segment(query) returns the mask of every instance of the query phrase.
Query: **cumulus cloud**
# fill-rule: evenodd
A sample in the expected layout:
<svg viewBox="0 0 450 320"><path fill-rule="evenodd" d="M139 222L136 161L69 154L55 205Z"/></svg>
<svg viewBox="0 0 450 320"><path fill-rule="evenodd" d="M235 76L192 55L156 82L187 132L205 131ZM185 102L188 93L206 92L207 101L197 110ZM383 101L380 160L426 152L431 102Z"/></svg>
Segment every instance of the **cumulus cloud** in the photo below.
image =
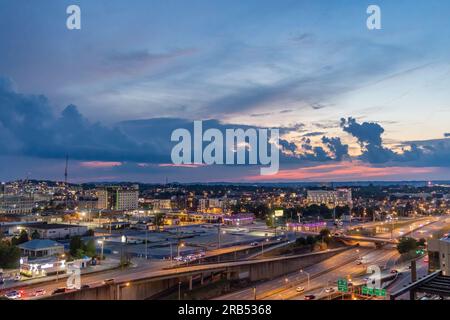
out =
<svg viewBox="0 0 450 320"><path fill-rule="evenodd" d="M27 95L16 92L10 82L4 79L0 83L0 131L3 133L0 138L0 145L5 146L3 154L32 156L43 158L62 158L68 153L72 159L85 160L120 161L143 161L168 160L157 150L151 149L144 143L139 143L129 138L117 127L109 128L97 123L93 123L81 115L75 105L68 105L59 115L54 114L47 98L41 95Z"/></svg>
<svg viewBox="0 0 450 320"><path fill-rule="evenodd" d="M341 126L344 131L356 138L361 148L362 153L359 159L370 163L379 164L383 164L393 162L406 162L410 165L417 166L450 166L450 141L447 139L442 139L419 141L404 142L402 152L397 152L383 145L382 135L385 129L377 123L369 122L358 123L355 119L351 117L347 119L341 119Z"/></svg>

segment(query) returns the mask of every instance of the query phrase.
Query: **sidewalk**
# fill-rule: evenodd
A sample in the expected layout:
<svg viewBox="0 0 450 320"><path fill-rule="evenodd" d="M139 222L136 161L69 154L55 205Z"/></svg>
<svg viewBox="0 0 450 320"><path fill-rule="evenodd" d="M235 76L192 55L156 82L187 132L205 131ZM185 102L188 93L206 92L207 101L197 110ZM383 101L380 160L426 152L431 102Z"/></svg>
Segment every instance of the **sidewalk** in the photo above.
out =
<svg viewBox="0 0 450 320"><path fill-rule="evenodd" d="M49 282L67 278L70 276L65 273L63 274L50 276L46 277L30 279L20 281L10 282L6 282L2 285L0 285L0 290L9 289L25 286ZM101 262L101 265L90 266L84 269L81 269L81 275L83 275L95 273L114 269L119 267L120 263L120 259L113 259L109 258Z"/></svg>

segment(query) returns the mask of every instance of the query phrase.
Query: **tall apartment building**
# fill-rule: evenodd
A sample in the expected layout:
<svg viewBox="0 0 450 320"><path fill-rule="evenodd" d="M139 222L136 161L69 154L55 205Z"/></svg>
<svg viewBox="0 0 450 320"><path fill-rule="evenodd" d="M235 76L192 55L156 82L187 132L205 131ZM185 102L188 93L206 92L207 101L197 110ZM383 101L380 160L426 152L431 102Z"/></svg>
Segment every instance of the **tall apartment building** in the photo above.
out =
<svg viewBox="0 0 450 320"><path fill-rule="evenodd" d="M33 196L29 195L10 195L0 194L0 214L27 214L32 212L34 205L34 200Z"/></svg>
<svg viewBox="0 0 450 320"><path fill-rule="evenodd" d="M339 206L346 206L344 205L352 206L352 193L350 189L340 189L336 190L307 190L307 200L308 204L324 204L330 207Z"/></svg>
<svg viewBox="0 0 450 320"><path fill-rule="evenodd" d="M98 209L117 210L133 210L138 208L139 190L135 186L131 188L123 187L112 186L108 187L100 188L96 190L96 195L98 199L97 203Z"/></svg>
<svg viewBox="0 0 450 320"><path fill-rule="evenodd" d="M208 199L202 198L204 199L199 199L198 207L198 211L203 212L213 212L215 211L220 212L224 210L225 204L224 200L219 198L212 198Z"/></svg>
<svg viewBox="0 0 450 320"><path fill-rule="evenodd" d="M171 210L172 208L172 204L171 199L157 199L153 200L153 209L158 210Z"/></svg>

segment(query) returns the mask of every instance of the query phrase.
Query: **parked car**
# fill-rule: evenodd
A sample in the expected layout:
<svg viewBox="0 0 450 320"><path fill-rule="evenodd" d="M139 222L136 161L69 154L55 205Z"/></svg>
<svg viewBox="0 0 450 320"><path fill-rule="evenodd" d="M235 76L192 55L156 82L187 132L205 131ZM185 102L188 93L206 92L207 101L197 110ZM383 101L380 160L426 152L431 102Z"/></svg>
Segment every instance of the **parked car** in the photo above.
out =
<svg viewBox="0 0 450 320"><path fill-rule="evenodd" d="M7 299L12 299L17 300L15 299L20 299L22 295L20 291L14 290L12 291L10 291L5 294L5 297L9 298Z"/></svg>

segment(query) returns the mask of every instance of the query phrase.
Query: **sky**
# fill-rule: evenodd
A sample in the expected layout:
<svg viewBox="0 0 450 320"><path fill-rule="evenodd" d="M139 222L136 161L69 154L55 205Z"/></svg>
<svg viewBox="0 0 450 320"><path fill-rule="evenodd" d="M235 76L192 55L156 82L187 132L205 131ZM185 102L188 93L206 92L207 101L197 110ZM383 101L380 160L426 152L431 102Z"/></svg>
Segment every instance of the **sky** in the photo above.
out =
<svg viewBox="0 0 450 320"><path fill-rule="evenodd" d="M182 182L346 181L371 180L450 180L450 18L450 2L443 0L376 1L353 0L332 1L328 0L150 0L69 0L0 0L0 154L0 181L29 178L63 180L66 153L69 157L69 180L73 182L99 181ZM170 141L170 133L177 128L191 129L193 120L203 120L208 128L280 128L281 165L279 173L273 176L260 176L258 166L203 165L176 166L171 163L170 153L174 143ZM66 8L74 3L81 8L81 30L68 30ZM373 3L381 8L381 30L368 30L366 8Z"/></svg>

